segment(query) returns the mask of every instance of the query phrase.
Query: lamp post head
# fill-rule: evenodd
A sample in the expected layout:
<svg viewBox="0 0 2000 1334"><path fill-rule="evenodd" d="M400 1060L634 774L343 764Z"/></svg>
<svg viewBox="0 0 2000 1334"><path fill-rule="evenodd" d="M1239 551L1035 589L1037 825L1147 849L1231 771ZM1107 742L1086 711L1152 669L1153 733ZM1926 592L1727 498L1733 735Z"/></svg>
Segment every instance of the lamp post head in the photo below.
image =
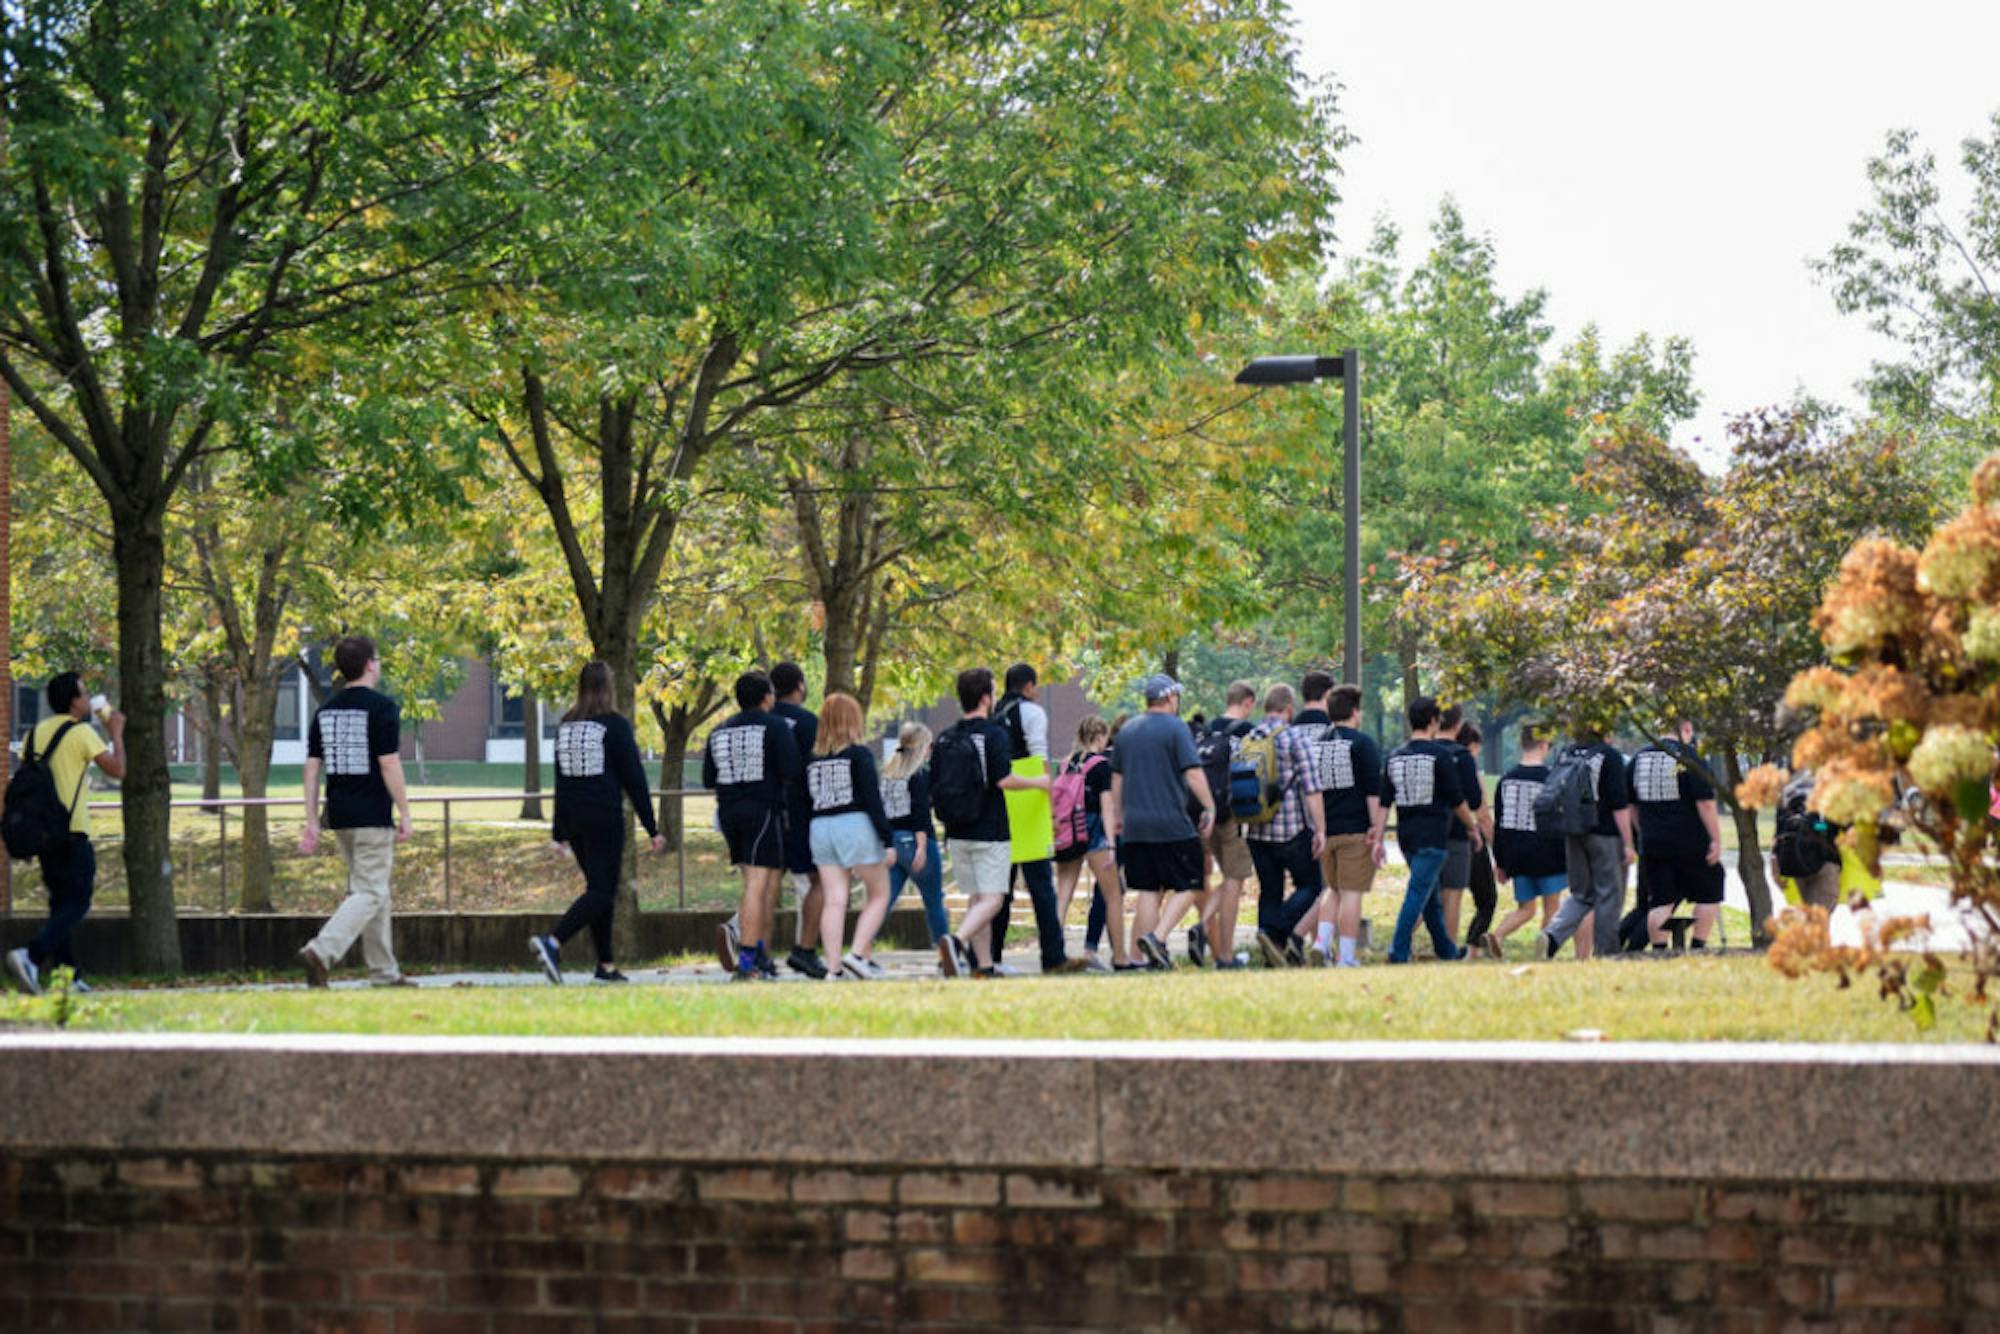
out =
<svg viewBox="0 0 2000 1334"><path fill-rule="evenodd" d="M1338 356L1331 357L1304 355L1258 357L1235 376L1235 383L1245 385L1259 385L1309 382L1325 378L1340 378L1344 373L1344 359Z"/></svg>

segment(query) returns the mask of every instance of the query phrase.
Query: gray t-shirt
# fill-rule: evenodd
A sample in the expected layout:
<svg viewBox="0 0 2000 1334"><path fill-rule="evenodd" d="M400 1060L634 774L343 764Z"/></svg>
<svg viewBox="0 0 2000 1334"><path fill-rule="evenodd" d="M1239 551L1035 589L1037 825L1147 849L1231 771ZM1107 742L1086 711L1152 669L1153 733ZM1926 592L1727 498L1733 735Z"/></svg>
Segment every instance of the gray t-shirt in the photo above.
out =
<svg viewBox="0 0 2000 1334"><path fill-rule="evenodd" d="M1182 720L1172 714L1149 712L1131 719L1118 733L1112 755L1113 771L1122 776L1123 838L1129 843L1167 843L1197 838L1197 831L1186 810L1188 798L1183 773L1200 765L1189 728Z"/></svg>

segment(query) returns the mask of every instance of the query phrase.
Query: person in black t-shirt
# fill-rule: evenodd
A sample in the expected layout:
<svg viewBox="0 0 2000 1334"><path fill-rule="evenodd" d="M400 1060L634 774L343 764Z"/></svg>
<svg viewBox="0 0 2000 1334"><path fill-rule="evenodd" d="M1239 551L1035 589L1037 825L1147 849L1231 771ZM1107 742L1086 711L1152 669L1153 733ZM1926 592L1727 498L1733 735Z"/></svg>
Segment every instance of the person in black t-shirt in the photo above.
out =
<svg viewBox="0 0 2000 1334"><path fill-rule="evenodd" d="M810 835L813 861L821 876L823 901L821 933L844 978L870 981L887 975L872 957L874 940L887 914L889 898L888 856L893 854L894 836L884 805L874 751L867 745L865 719L859 702L851 695L836 691L826 696L814 750L805 767L812 808ZM852 951L840 954L851 882L859 880L866 896L857 920Z"/></svg>
<svg viewBox="0 0 2000 1334"><path fill-rule="evenodd" d="M1495 791L1493 856L1501 883L1512 882L1516 908L1481 942L1495 958L1502 956L1505 939L1534 918L1538 905L1544 925L1552 921L1567 883L1567 856L1563 838L1537 832L1535 802L1548 773L1549 740L1537 726L1529 725L1521 730L1522 762L1503 776Z"/></svg>
<svg viewBox="0 0 2000 1334"><path fill-rule="evenodd" d="M1482 833L1489 833L1483 812L1484 792L1475 755L1459 736L1465 725L1463 707L1455 704L1444 708L1439 721L1439 740L1453 755L1459 789L1480 823ZM1446 864L1440 874L1439 895L1448 929L1457 939L1464 893L1473 883L1474 857L1470 841L1463 827L1453 826L1449 833ZM1489 873L1483 905L1475 898L1476 908L1484 908L1480 935L1490 923L1494 892ZM1468 946L1476 945L1476 940L1468 940Z"/></svg>
<svg viewBox="0 0 2000 1334"><path fill-rule="evenodd" d="M1005 789L1047 789L1050 779L1012 773L1013 742L1006 729L990 721L995 697L993 675L988 668L962 670L955 685L964 717L939 737L933 751L933 792L941 796L957 789L960 774L940 771L942 765L967 762L976 767L976 809L955 822L950 812L940 809L959 887L970 901L957 933L948 933L939 945L940 966L945 977L993 976L987 933L1009 889L1011 854Z"/></svg>
<svg viewBox="0 0 2000 1334"><path fill-rule="evenodd" d="M827 977L827 966L820 958L818 947L823 918L823 894L821 878L811 856L809 830L813 811L802 771L789 796L786 820L786 855L795 897L795 943L785 963L791 971L816 980ZM802 761L815 753L818 719L803 703L808 691L804 671L795 662L781 661L769 673L776 699L770 711L793 728L796 747Z"/></svg>
<svg viewBox="0 0 2000 1334"><path fill-rule="evenodd" d="M1446 928L1437 891L1438 876L1447 857L1448 827L1455 821L1465 827L1469 840L1481 846L1477 823L1460 790L1456 760L1450 749L1438 740L1439 710L1435 699L1418 696L1407 708L1411 739L1387 757L1381 813L1378 817L1378 837L1390 807L1396 810L1399 846L1409 867L1409 880L1388 953L1389 964L1410 962L1415 927L1420 920L1427 927L1438 959L1453 960L1463 957Z"/></svg>
<svg viewBox="0 0 2000 1334"><path fill-rule="evenodd" d="M785 819L790 793L804 771L791 725L768 711L775 697L768 676L754 670L739 677L733 690L740 711L716 726L708 736L703 755L703 785L716 793L717 821L733 863L742 871L744 887L740 937L733 942L721 927L719 953L735 953L728 970L739 981L772 979L777 975L768 950L780 882L786 868Z"/></svg>
<svg viewBox="0 0 2000 1334"><path fill-rule="evenodd" d="M559 954L564 943L588 927L597 958L595 981L614 983L627 980L613 962L612 925L628 833L622 805L628 801L646 830L654 853L664 851L665 843L656 823L646 777L632 725L618 710L613 674L608 664L592 660L579 673L576 701L559 725L556 742L556 781L551 846L572 853L585 876L585 889L565 913L551 935L530 937L530 953L552 983L563 983Z"/></svg>
<svg viewBox="0 0 2000 1334"><path fill-rule="evenodd" d="M1626 758L1605 740L1601 729L1580 729L1576 743L1563 753L1582 752L1592 770L1598 824L1589 834L1566 837L1568 896L1543 934L1545 957L1554 958L1564 942L1574 936L1579 961L1597 954L1609 956L1618 952L1627 868L1636 860Z"/></svg>
<svg viewBox="0 0 2000 1334"><path fill-rule="evenodd" d="M1075 746L1054 782L1059 794L1066 779L1081 781L1082 838L1055 854L1059 921L1066 924L1073 897L1086 867L1090 871L1096 893L1118 904L1122 921L1122 885L1104 818L1103 801L1109 791L1112 767L1107 751L1111 732L1105 720L1092 715L1079 723ZM1128 967L1123 931L1112 935L1112 969ZM1103 972L1107 966L1092 951L1084 955L1085 966ZM1060 828L1065 813L1059 810L1055 813Z"/></svg>
<svg viewBox="0 0 2000 1334"><path fill-rule="evenodd" d="M395 845L411 837L411 819L399 752L399 710L395 702L376 690L382 667L373 640L357 636L341 639L333 655L344 685L324 702L311 719L304 775L306 819L299 846L306 855L317 851L320 837L319 784L323 771L327 780L325 826L334 831L348 867L347 896L314 939L298 953L310 987L326 987L330 968L337 966L358 937L374 985L414 985L399 969L392 950L390 882Z"/></svg>
<svg viewBox="0 0 2000 1334"><path fill-rule="evenodd" d="M1381 810L1382 756L1376 741L1354 725L1360 721L1361 687L1349 683L1335 687L1326 673L1308 673L1304 690L1325 690L1327 725L1312 738L1313 762L1322 788L1327 824L1327 843L1321 859L1325 884L1312 959L1324 963L1333 958L1337 932L1338 966L1358 967L1359 930L1366 893L1372 889L1375 873L1387 858L1377 827Z"/></svg>
<svg viewBox="0 0 2000 1334"><path fill-rule="evenodd" d="M1672 737L1653 742L1636 753L1630 765L1630 791L1640 831L1639 883L1649 942L1654 951L1667 949L1665 924L1682 901L1693 903L1692 948L1705 949L1722 906L1725 882L1716 794L1693 747L1694 724L1682 719Z"/></svg>
<svg viewBox="0 0 2000 1334"><path fill-rule="evenodd" d="M928 765L933 734L922 722L904 722L898 733L897 748L884 765L881 774L882 799L893 832L895 856L890 868L890 907L892 912L906 882L916 882L934 948L950 928L942 890L943 850L936 833L929 789Z"/></svg>

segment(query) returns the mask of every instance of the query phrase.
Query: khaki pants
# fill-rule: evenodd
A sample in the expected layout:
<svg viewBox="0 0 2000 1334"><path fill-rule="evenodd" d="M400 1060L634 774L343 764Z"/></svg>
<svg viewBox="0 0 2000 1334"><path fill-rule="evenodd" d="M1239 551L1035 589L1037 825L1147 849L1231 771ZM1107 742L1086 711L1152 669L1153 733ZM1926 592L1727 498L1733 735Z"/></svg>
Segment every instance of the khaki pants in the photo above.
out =
<svg viewBox="0 0 2000 1334"><path fill-rule="evenodd" d="M391 875L395 845L395 830L386 826L333 830L348 868L347 896L309 946L329 968L337 966L358 937L361 941L363 958L374 981L388 981L401 975L393 953L391 926Z"/></svg>

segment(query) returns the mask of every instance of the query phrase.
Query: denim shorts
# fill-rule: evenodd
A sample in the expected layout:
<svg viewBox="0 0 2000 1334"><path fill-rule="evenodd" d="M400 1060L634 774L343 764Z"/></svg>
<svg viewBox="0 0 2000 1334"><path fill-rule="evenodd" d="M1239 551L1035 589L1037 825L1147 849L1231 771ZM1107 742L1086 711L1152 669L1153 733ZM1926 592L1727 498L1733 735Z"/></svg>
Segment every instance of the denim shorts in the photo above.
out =
<svg viewBox="0 0 2000 1334"><path fill-rule="evenodd" d="M810 827L810 846L812 861L815 865L849 868L882 863L885 859L884 846L869 816L861 812L850 812L838 815L814 817Z"/></svg>
<svg viewBox="0 0 2000 1334"><path fill-rule="evenodd" d="M1105 833L1101 816L1086 812L1086 841L1057 852L1052 859L1058 863L1068 863L1078 861L1090 854L1109 849L1112 845Z"/></svg>
<svg viewBox="0 0 2000 1334"><path fill-rule="evenodd" d="M1564 872L1538 876L1517 875L1512 878L1513 895L1517 904L1530 903L1541 897L1561 894L1567 889L1567 876Z"/></svg>

